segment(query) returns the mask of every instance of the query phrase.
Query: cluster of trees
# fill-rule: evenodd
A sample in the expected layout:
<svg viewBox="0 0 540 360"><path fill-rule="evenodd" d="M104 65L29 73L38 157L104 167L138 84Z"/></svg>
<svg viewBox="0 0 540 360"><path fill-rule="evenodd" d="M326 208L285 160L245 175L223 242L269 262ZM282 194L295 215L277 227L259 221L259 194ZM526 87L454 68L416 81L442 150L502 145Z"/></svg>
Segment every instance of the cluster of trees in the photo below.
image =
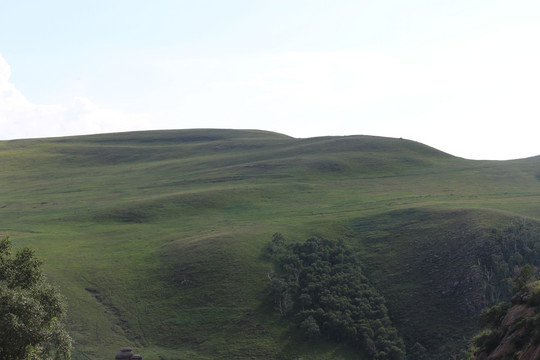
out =
<svg viewBox="0 0 540 360"><path fill-rule="evenodd" d="M368 281L361 271L361 265L356 255L341 242L317 238L311 238L302 243L287 244L281 234L275 233L267 249L275 264L275 270L268 274L270 294L278 311L285 317L289 317L297 321L300 329L308 339L322 336L339 341L344 341L368 353L376 360L405 359L405 345L389 319L384 299Z"/></svg>
<svg viewBox="0 0 540 360"><path fill-rule="evenodd" d="M506 228L499 232L496 241L500 246L503 259L507 262L511 269L514 267L521 267L526 264L530 264L534 266L540 265L540 231L537 224L532 222L528 222L524 219L515 219L507 224Z"/></svg>
<svg viewBox="0 0 540 360"><path fill-rule="evenodd" d="M34 360L70 358L71 339L64 327L64 322L66 313L63 299L57 290L46 281L41 269L41 262L30 248L24 248L12 254L12 245L9 238L2 238L0 242L0 360Z"/></svg>

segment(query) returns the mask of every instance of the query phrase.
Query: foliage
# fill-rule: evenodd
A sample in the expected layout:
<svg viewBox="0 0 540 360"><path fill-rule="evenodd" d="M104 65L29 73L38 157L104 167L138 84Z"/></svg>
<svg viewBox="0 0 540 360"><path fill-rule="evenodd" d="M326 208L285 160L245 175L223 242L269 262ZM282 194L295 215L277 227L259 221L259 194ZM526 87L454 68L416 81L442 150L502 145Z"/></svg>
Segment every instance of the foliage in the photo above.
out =
<svg viewBox="0 0 540 360"><path fill-rule="evenodd" d="M518 292L524 290L529 282L534 278L534 271L531 265L527 264L522 267L517 275L514 279L513 284L514 282L514 286L513 290L514 292Z"/></svg>
<svg viewBox="0 0 540 360"><path fill-rule="evenodd" d="M532 306L536 306L540 305L540 281L535 281L528 286L529 290L529 298L527 302L527 305Z"/></svg>
<svg viewBox="0 0 540 360"><path fill-rule="evenodd" d="M479 353L483 352L488 353L496 348L503 334L499 331L492 329L485 329L481 331L481 332L474 336L471 342L475 349L474 353Z"/></svg>
<svg viewBox="0 0 540 360"><path fill-rule="evenodd" d="M403 359L405 355L404 345L396 330L392 325L387 313L383 298L362 273L359 261L353 252L345 246L343 242L310 237L306 242L287 245L281 245L282 251L272 251L277 270L269 275L269 289L277 310L284 316L291 316L299 322L299 327L308 339L323 334L331 339L346 342L369 353L375 359ZM276 244L276 239L282 239L282 235L276 234L272 243L267 249L272 249Z"/></svg>
<svg viewBox="0 0 540 360"><path fill-rule="evenodd" d="M11 243L9 238L2 238L0 242L0 358L4 360L47 359L52 355L56 359L70 359L71 339L64 328L65 308L63 299L55 288L48 284L40 269L41 261L37 259L32 250L24 248L12 256L11 249Z"/></svg>
<svg viewBox="0 0 540 360"><path fill-rule="evenodd" d="M511 294L520 291L532 279L535 267L540 267L540 230L537 224L523 219L510 220L502 230L493 229L491 241L487 242L478 260L478 267L483 276L484 286L486 298L493 304L509 298Z"/></svg>
<svg viewBox="0 0 540 360"><path fill-rule="evenodd" d="M428 359L428 357L427 350L420 343L416 342L407 353L407 358L410 360L424 360Z"/></svg>
<svg viewBox="0 0 540 360"><path fill-rule="evenodd" d="M480 324L483 326L495 327L499 325L506 314L509 308L510 304L506 302L502 302L496 305L495 305L490 308L483 311L480 316Z"/></svg>
<svg viewBox="0 0 540 360"><path fill-rule="evenodd" d="M312 317L314 316L309 315L305 320L301 322L299 327L304 333L306 337L311 339L320 336L320 328L317 323L317 321Z"/></svg>
<svg viewBox="0 0 540 360"><path fill-rule="evenodd" d="M523 306L533 307L538 305L539 282L535 280L533 267L529 264L525 264L511 281L514 283L514 289L516 293L512 299L512 304L519 306L514 309L511 307L510 303L502 302L483 311L479 319L481 325L485 328L471 339L471 354L477 358L482 358L489 355L502 342L506 344L507 352L503 354L497 354L509 358L514 358L515 354L531 346L538 346L540 343L540 315L536 309L532 315L523 312Z"/></svg>

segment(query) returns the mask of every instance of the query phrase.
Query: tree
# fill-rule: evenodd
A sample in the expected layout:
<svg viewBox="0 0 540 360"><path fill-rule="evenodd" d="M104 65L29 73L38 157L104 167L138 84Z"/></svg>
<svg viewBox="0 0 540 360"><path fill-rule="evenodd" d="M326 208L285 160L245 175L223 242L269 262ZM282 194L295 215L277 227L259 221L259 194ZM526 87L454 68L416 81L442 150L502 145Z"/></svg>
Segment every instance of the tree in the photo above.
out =
<svg viewBox="0 0 540 360"><path fill-rule="evenodd" d="M315 338L319 336L320 336L320 329L315 319L310 314L300 325L300 329L303 331L306 338Z"/></svg>
<svg viewBox="0 0 540 360"><path fill-rule="evenodd" d="M427 350L420 343L416 342L411 349L407 352L408 358L408 359L415 360L423 360L427 359L428 355L427 354Z"/></svg>
<svg viewBox="0 0 540 360"><path fill-rule="evenodd" d="M64 300L57 290L47 282L40 267L42 263L30 248L24 248L13 254L11 241L7 237L0 240L0 359L7 360L60 359L70 359L71 339L64 327L64 323L66 313Z"/></svg>
<svg viewBox="0 0 540 360"><path fill-rule="evenodd" d="M513 291L518 292L524 289L528 283L532 281L534 277L534 271L531 265L529 264L525 264L520 270L516 277L513 279L514 287Z"/></svg>

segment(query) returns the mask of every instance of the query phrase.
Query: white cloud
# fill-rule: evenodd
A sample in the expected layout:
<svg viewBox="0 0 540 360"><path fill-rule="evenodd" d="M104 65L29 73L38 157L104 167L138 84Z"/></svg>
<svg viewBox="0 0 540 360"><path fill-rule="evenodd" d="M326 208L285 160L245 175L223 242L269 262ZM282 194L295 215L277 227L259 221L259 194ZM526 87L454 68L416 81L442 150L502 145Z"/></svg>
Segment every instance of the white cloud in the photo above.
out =
<svg viewBox="0 0 540 360"><path fill-rule="evenodd" d="M110 109L99 106L86 98L78 97L53 105L35 104L28 100L9 82L10 68L0 56L0 138L36 137L143 129L211 127L265 129L299 137L330 135L364 134L410 138L459 156L502 159L539 155L540 146L534 137L540 129L540 108L536 105L540 94L540 47L537 40L540 30L536 24L518 23L501 29L475 33L451 42L437 42L432 39L406 46L375 46L327 51L293 51L277 54L263 53L200 58L167 54L143 57L132 56L114 62L100 63L100 69L108 68L101 77L87 76L94 80L90 97L109 104ZM147 115L114 110L119 103L126 109L136 109L152 116L152 123Z"/></svg>
<svg viewBox="0 0 540 360"><path fill-rule="evenodd" d="M144 114L134 114L116 110L103 108L93 103L89 99L82 97L73 97L68 103L54 104L37 104L30 101L10 82L11 68L0 54L0 139L8 139L88 134L143 129L150 127L149 117Z"/></svg>
<svg viewBox="0 0 540 360"><path fill-rule="evenodd" d="M290 52L267 58L251 59L251 63L245 64L240 60L226 66L252 69L250 73L244 73L234 81L225 81L211 84L222 93L221 103L226 107L225 113L232 118L244 118L251 112L259 121L267 124L266 129L303 137L320 135L365 134L400 137L421 141L456 155L472 158L487 158L504 159L540 155L540 146L535 138L540 128L540 109L537 104L540 94L540 47L537 42L540 30L537 26L525 25L473 36L456 44L425 45L414 49L388 49L372 48L339 50L322 52ZM226 104L243 104L236 108Z"/></svg>

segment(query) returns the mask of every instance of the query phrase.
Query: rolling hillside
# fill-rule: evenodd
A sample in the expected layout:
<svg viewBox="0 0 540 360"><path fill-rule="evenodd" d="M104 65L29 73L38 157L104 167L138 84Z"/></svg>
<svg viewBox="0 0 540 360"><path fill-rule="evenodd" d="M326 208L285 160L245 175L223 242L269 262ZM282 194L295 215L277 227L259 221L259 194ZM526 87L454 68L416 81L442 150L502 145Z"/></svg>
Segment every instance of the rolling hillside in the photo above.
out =
<svg viewBox="0 0 540 360"><path fill-rule="evenodd" d="M386 299L390 317L410 349L418 341L435 358L446 358L466 347L466 339L476 330L474 318L481 309L506 294L493 279L504 276L494 259L502 259L509 272L534 255L540 211L540 158L505 161L474 161L458 158L410 140L360 136L297 139L265 131L215 130L182 130L141 132L0 142L0 234L10 236L16 246L30 245L45 262L46 273L68 299L71 332L75 340L74 359L112 358L120 346L131 346L146 359L288 358L338 359L359 358L355 349L328 341L307 342L287 320L281 318L267 298L267 273L272 267L262 250L276 231L291 241L302 241L312 236L341 239L358 251L368 277ZM510 253L505 240L526 237L528 243Z"/></svg>

